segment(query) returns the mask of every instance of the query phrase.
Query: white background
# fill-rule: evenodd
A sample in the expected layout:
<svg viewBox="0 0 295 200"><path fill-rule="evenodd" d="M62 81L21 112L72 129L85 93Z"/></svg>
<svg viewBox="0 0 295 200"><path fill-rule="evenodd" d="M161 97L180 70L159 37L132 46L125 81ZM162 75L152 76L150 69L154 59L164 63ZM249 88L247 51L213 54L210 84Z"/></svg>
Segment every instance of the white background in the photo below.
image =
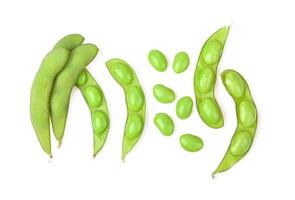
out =
<svg viewBox="0 0 295 200"><path fill-rule="evenodd" d="M21 1L0 1L0 57L1 61L0 136L0 199L151 199L255 199L294 199L294 157L295 150L294 115L295 111L294 86L295 31L294 26L295 13L292 1L223 1L219 0L195 1L161 1L157 0L139 1L116 1L112 0L98 1L64 1L60 0L36 1L31 0ZM57 142L52 141L54 158L50 160L42 151L38 143L29 118L29 100L31 83L43 57L61 37L70 33L82 33L88 42L94 43L100 48L100 52L94 62L88 67L103 89L108 102L111 120L111 126L108 139L103 149L96 159L92 159L92 132L90 116L85 102L77 89L73 90L65 135L62 148L57 150ZM256 140L249 154L235 166L215 179L211 179L211 173L219 163L226 150L236 125L235 110L233 102L223 87L218 76L216 94L222 108L225 120L224 128L216 130L206 127L194 109L192 116L187 120L181 121L175 115L175 102L170 105L159 105L152 96L152 86L157 83L162 83L174 89L178 98L184 95L193 96L193 73L200 49L204 41L216 30L224 25L231 25L231 30L219 69L219 73L228 68L233 68L243 74L250 86L259 111L259 123ZM121 163L121 145L126 112L123 91L111 77L103 63L113 57L123 58L134 67L145 91L147 100L147 110L146 125L142 138L127 158L127 163ZM153 115L161 111L169 113L174 118L176 129L174 135L167 137L160 134L153 124ZM189 153L182 150L178 142L179 136L187 132L196 134L203 138L205 145L202 151L195 153ZM167 55L170 65L165 73L156 72L148 63L146 58L148 51L153 48L160 49ZM182 74L176 75L170 66L176 52L186 50L191 57L191 64L188 70Z"/></svg>

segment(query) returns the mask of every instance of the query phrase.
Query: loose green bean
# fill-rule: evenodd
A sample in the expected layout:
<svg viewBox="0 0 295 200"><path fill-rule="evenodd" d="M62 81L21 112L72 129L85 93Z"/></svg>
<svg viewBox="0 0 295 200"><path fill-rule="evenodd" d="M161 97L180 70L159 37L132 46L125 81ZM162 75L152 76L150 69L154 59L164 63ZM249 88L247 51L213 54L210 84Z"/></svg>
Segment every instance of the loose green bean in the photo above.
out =
<svg viewBox="0 0 295 200"><path fill-rule="evenodd" d="M50 109L51 119L55 136L58 141L60 147L64 133L67 116L69 103L70 99L70 95L73 87L79 75L84 69L96 56L98 52L98 48L92 44L84 44L71 51L69 59L64 69L60 72L55 81L52 92L51 96Z"/></svg>
<svg viewBox="0 0 295 200"><path fill-rule="evenodd" d="M174 130L174 123L172 119L168 114L164 113L157 113L154 118L154 123L156 126L160 131L163 135L167 136L171 136L173 134Z"/></svg>
<svg viewBox="0 0 295 200"><path fill-rule="evenodd" d="M237 125L236 129L226 153L221 162L217 168L212 174L213 178L215 174L225 171L229 169L247 154L253 142L255 135L258 121L257 110L255 104L251 95L249 87L245 79L237 72L233 70L225 70L221 75L223 84L228 92L235 102L237 118Z"/></svg>
<svg viewBox="0 0 295 200"><path fill-rule="evenodd" d="M148 60L149 62L154 68L155 69L160 72L164 72L167 68L167 60L165 56L161 51L157 50L151 50L148 55Z"/></svg>
<svg viewBox="0 0 295 200"><path fill-rule="evenodd" d="M223 27L210 36L202 47L197 64L194 76L194 88L196 100L197 109L199 114L201 118L209 127L214 128L219 128L223 126L224 122L222 113L220 108L215 98L214 91L215 86L216 78L217 67L219 63L227 37L229 31L229 27Z"/></svg>
<svg viewBox="0 0 295 200"><path fill-rule="evenodd" d="M134 71L130 65L126 61L119 59L115 58L106 62L106 65L111 75L116 81L123 89L125 94L125 99L127 106L127 119L125 125L123 141L122 150L122 160L124 161L126 156L133 148L138 141L143 132L145 121L146 104L143 90Z"/></svg>
<svg viewBox="0 0 295 200"><path fill-rule="evenodd" d="M153 87L153 92L154 96L159 102L164 103L170 103L174 101L175 99L175 94L173 90L172 89L165 86L161 84L158 84Z"/></svg>
<svg viewBox="0 0 295 200"><path fill-rule="evenodd" d="M183 52L178 52L175 56L173 63L173 69L175 72L176 73L181 73L183 72L188 68L189 64L189 57L187 53L182 51Z"/></svg>
<svg viewBox="0 0 295 200"><path fill-rule="evenodd" d="M186 119L191 115L193 106L193 102L191 98L189 96L185 96L178 100L178 101L176 105L176 112L177 116L181 119Z"/></svg>
<svg viewBox="0 0 295 200"><path fill-rule="evenodd" d="M37 136L43 150L52 157L51 149L50 132L49 110L49 106L50 96L54 82L57 75L65 66L68 59L69 53L66 49L59 48L54 50L53 50L46 55L42 62L33 82L31 91L30 104L30 115L32 124Z"/></svg>
<svg viewBox="0 0 295 200"><path fill-rule="evenodd" d="M179 141L183 149L190 152L195 152L200 151L203 147L203 140L199 137L195 135L189 134L184 134L180 136Z"/></svg>

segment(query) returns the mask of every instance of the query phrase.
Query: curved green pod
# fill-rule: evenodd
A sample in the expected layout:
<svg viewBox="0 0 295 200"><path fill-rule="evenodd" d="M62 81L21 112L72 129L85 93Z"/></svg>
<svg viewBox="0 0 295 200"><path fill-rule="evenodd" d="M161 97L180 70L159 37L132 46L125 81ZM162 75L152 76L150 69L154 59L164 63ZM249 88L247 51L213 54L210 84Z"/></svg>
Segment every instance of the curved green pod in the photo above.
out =
<svg viewBox="0 0 295 200"><path fill-rule="evenodd" d="M232 138L229 146L224 157L219 165L212 175L213 176L218 173L223 172L229 169L246 155L251 147L255 136L258 120L258 116L256 107L252 97L250 91L249 87L245 79L237 72L233 70L225 70L221 75L223 84L228 92L235 102L237 119L237 126L234 134Z"/></svg>
<svg viewBox="0 0 295 200"><path fill-rule="evenodd" d="M212 128L219 128L223 126L224 122L222 113L220 108L215 98L214 91L217 71L217 67L221 58L223 50L229 31L229 27L223 27L218 30L210 36L204 44L201 50L196 67L194 75L194 89L196 100L196 104L198 112L201 118L205 124Z"/></svg>
<svg viewBox="0 0 295 200"><path fill-rule="evenodd" d="M98 52L98 48L92 44L82 44L76 48L71 51L70 56L66 65L62 71L60 72L55 81L51 95L50 110L51 119L55 137L58 141L60 146L62 142L67 116L70 97L72 89L75 84L77 79L80 74L84 69L96 56Z"/></svg>
<svg viewBox="0 0 295 200"><path fill-rule="evenodd" d="M122 148L122 160L124 161L126 156L134 147L137 143L142 134L144 127L145 122L146 104L144 92L134 71L130 65L122 59L115 58L106 62L106 65L111 75L115 80L123 89L125 94L125 98L127 109L127 117L124 130L124 134Z"/></svg>
<svg viewBox="0 0 295 200"><path fill-rule="evenodd" d="M109 116L106 99L105 100L104 94L101 88L95 80L88 71L89 70L84 69L82 73L79 76L77 80L76 85L80 90L86 102L91 113L93 132L93 157L95 157L100 151L104 145L105 141L106 141L109 130L110 123Z"/></svg>
<svg viewBox="0 0 295 200"><path fill-rule="evenodd" d="M54 81L57 75L65 66L68 59L69 53L66 49L60 48L53 50L47 54L43 60L37 73L34 79L31 90L30 105L30 115L32 124L42 148L46 153L52 156L51 150L50 131L49 108L50 97Z"/></svg>

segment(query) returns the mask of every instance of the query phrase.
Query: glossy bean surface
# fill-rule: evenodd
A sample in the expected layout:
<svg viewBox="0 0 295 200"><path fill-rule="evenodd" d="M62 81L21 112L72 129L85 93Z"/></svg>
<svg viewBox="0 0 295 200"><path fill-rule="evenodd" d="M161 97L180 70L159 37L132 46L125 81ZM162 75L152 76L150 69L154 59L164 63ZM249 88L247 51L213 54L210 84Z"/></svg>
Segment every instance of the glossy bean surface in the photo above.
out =
<svg viewBox="0 0 295 200"><path fill-rule="evenodd" d="M167 68L167 60L165 56L161 51L157 50L153 49L155 50L151 50L148 54L148 60L149 62L154 68L155 69L160 72L164 72Z"/></svg>
<svg viewBox="0 0 295 200"><path fill-rule="evenodd" d="M172 119L168 114L164 113L157 113L154 118L154 123L156 126L160 131L163 135L168 136L172 135L174 131L174 123Z"/></svg>
<svg viewBox="0 0 295 200"><path fill-rule="evenodd" d="M188 96L185 96L181 98L177 101L176 108L176 112L177 116L181 119L186 119L191 115L193 107L193 103L192 99Z"/></svg>
<svg viewBox="0 0 295 200"><path fill-rule="evenodd" d="M165 86L166 85L160 84L158 84L153 87L153 92L154 96L159 102L164 103L170 103L174 101L175 99L175 95L174 91L170 88Z"/></svg>
<svg viewBox="0 0 295 200"><path fill-rule="evenodd" d="M203 147L203 140L199 137L195 135L191 134L184 134L180 136L179 140L180 144L184 150L191 152L195 152L200 151Z"/></svg>

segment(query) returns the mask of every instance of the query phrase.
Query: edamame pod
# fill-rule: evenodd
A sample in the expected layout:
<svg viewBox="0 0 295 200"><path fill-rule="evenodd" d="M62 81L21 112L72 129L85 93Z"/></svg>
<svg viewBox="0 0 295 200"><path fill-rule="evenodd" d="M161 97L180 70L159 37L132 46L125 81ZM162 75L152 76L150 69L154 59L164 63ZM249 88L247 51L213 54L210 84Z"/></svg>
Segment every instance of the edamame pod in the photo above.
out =
<svg viewBox="0 0 295 200"><path fill-rule="evenodd" d="M52 157L51 149L50 132L49 109L50 96L52 89L54 81L57 75L65 66L68 59L69 53L66 49L59 48L53 50L46 55L42 62L33 82L31 91L30 104L30 115L32 124L37 136L43 150Z"/></svg>
<svg viewBox="0 0 295 200"><path fill-rule="evenodd" d="M85 68L79 76L77 80L76 85L80 90L88 106L91 113L93 132L93 157L95 157L100 151L104 145L105 141L106 141L109 130L110 123L109 119L109 115L107 105L107 103L102 90L95 80Z"/></svg>
<svg viewBox="0 0 295 200"><path fill-rule="evenodd" d="M124 90L125 95L125 99L127 106L127 119L125 125L123 141L122 150L122 160L124 161L127 154L131 151L138 141L143 132L145 121L146 104L143 90L133 69L128 63L123 60L116 58L106 61L106 65L111 75L115 80Z"/></svg>
<svg viewBox="0 0 295 200"><path fill-rule="evenodd" d="M250 148L253 142L255 136L258 120L257 110L255 104L251 95L249 87L245 79L237 72L233 70L225 70L221 75L223 84L228 92L235 102L237 118L237 125L236 129L226 153L223 159L217 168L212 174L213 178L215 174L225 171L229 169L236 163L246 155Z"/></svg>
<svg viewBox="0 0 295 200"><path fill-rule="evenodd" d="M194 75L194 89L196 100L197 109L200 116L204 123L206 123L209 127L214 128L219 128L223 126L224 122L222 113L220 108L215 98L214 91L216 79L217 66L218 66L229 31L229 27L223 27L218 30L207 39L201 50Z"/></svg>
<svg viewBox="0 0 295 200"><path fill-rule="evenodd" d="M55 137L58 141L60 147L64 133L67 116L69 103L70 99L70 95L73 87L79 75L83 70L96 56L98 52L98 48L92 44L84 44L71 51L69 59L64 69L60 72L55 81L51 96L50 109L51 119L53 127Z"/></svg>

